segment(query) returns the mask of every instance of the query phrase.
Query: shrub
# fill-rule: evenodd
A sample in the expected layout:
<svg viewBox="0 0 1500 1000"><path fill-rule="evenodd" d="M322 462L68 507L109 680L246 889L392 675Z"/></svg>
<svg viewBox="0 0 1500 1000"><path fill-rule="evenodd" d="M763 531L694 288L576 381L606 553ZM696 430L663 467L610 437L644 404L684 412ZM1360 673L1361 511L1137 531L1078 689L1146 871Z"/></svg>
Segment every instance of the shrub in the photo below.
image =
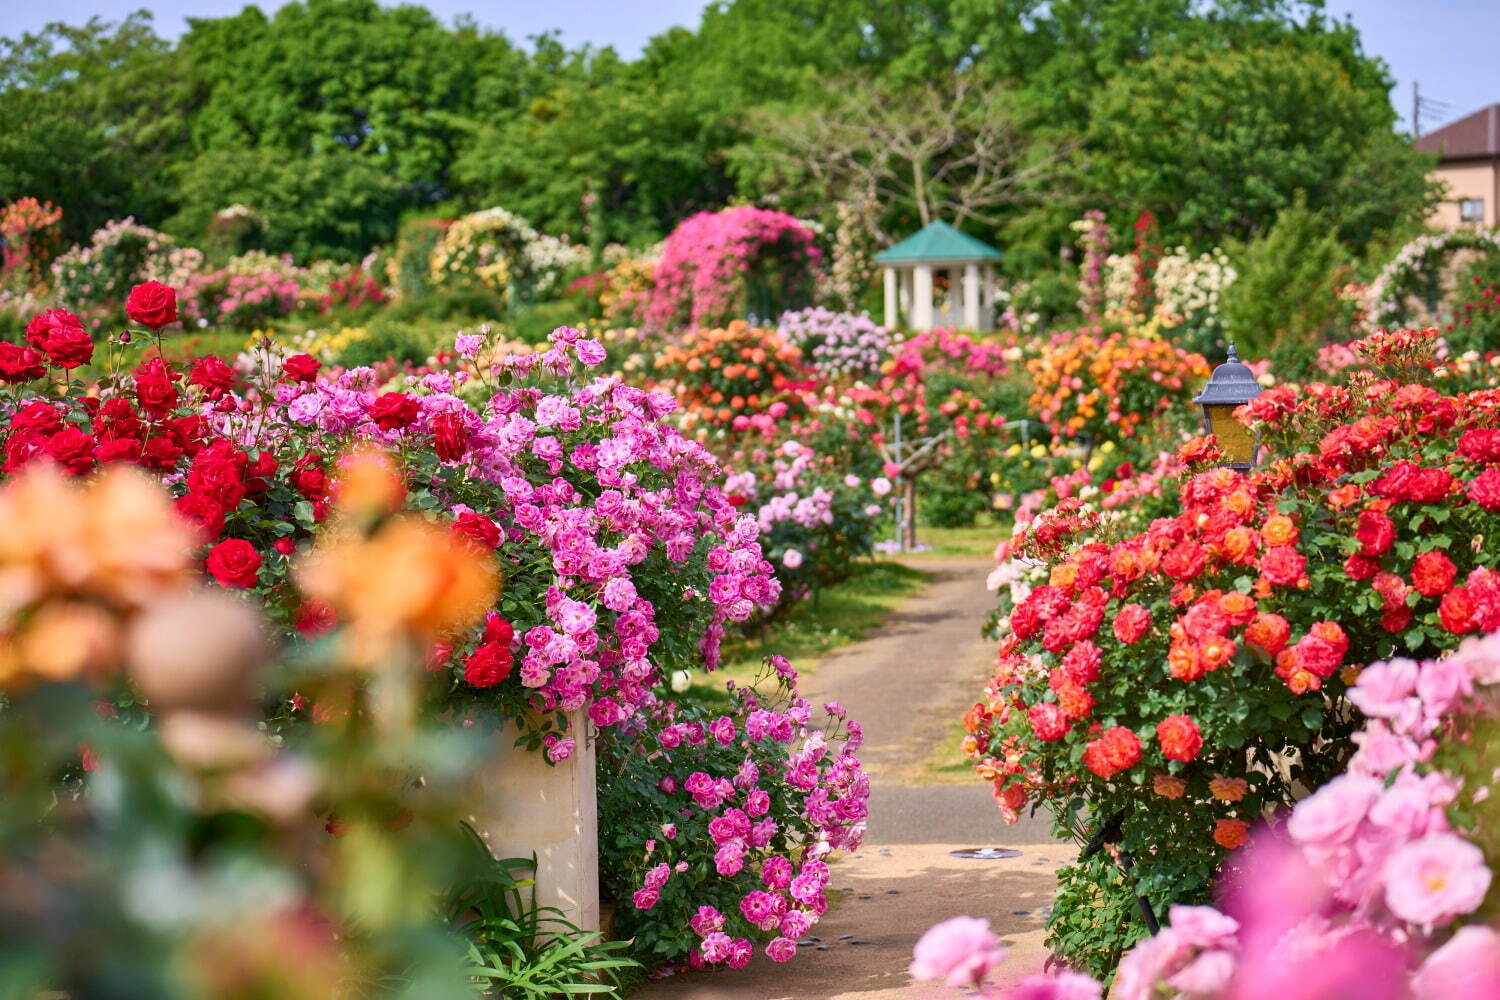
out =
<svg viewBox="0 0 1500 1000"><path fill-rule="evenodd" d="M693 330L661 349L652 362L655 376L671 387L687 414L688 426L705 425L727 432L746 429L754 421L793 419L807 409L804 394L815 386L813 374L803 362L801 352L772 330L751 327L746 321L737 320L722 328Z"/></svg>
<svg viewBox="0 0 1500 1000"><path fill-rule="evenodd" d="M725 711L698 704L666 704L623 727L601 746L600 786L601 854L606 888L620 904L616 920L638 956L651 967L683 960L695 966L725 964L738 969L750 960L753 940L766 941L766 954L779 963L787 961L827 907L828 857L833 851L858 849L864 832L869 782L854 755L862 741L857 724L850 723L845 736L841 708L830 703L828 728L811 723L812 706L797 695L796 676L784 659L776 656L754 685L735 687Z"/></svg>
<svg viewBox="0 0 1500 1000"><path fill-rule="evenodd" d="M1241 842L1245 823L1331 778L1345 766L1356 716L1344 694L1362 665L1397 654L1439 655L1471 632L1500 625L1500 578L1489 550L1465 543L1500 531L1500 475L1490 466L1500 453L1494 389L1451 396L1388 375L1426 371L1433 333L1373 337L1358 347L1368 367L1342 386L1275 387L1241 411L1270 453L1249 477L1223 468L1200 471L1218 455L1210 439L1192 441L1180 452L1189 468L1173 478L1181 509L1167 517L1154 505L1105 510L1092 495L1065 499L1015 535L1013 554L1035 561L1006 569L998 671L967 720L969 750L1009 815L1031 800L1051 810L1058 832L1084 841L1104 827L1118 826L1111 842L1132 858L1135 887L1155 902L1202 902L1220 860ZM1059 909L1052 926L1065 929L1096 917ZM1101 955L1068 950L1065 958L1102 973Z"/></svg>
<svg viewBox="0 0 1500 1000"><path fill-rule="evenodd" d="M191 249L178 249L171 237L136 223L128 218L108 224L94 233L89 246L71 248L52 262L53 291L60 305L77 311L94 312L119 307L133 285L153 279L179 288L186 283L187 277L201 266L202 253Z"/></svg>
<svg viewBox="0 0 1500 1000"><path fill-rule="evenodd" d="M701 212L687 218L667 237L654 271L654 286L644 316L645 324L660 331L685 326L713 326L752 314L766 318L811 302L821 252L815 245L811 228L786 213L738 205L718 212Z"/></svg>
<svg viewBox="0 0 1500 1000"><path fill-rule="evenodd" d="M863 314L857 315L817 307L804 310L782 313L776 332L786 341L799 349L806 363L824 379L867 378L878 374L881 365L888 357L894 342L891 333Z"/></svg>

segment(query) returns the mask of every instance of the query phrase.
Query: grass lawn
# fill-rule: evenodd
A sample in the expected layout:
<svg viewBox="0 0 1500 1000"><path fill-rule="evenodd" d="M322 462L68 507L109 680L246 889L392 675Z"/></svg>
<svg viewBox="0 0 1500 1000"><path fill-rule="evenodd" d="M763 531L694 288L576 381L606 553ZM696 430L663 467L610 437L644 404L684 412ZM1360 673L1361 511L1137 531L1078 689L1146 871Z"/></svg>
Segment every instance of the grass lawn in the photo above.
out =
<svg viewBox="0 0 1500 1000"><path fill-rule="evenodd" d="M908 554L908 558L972 558L978 560L989 560L993 558L996 545L1011 533L1008 525L982 524L977 526L950 528L919 526L917 533L918 544L930 545L931 549Z"/></svg>
<svg viewBox="0 0 1500 1000"><path fill-rule="evenodd" d="M725 641L724 666L710 675L696 675L691 690L684 697L709 702L725 700L724 682L749 683L758 675L765 657L777 653L787 656L799 673L813 672L822 656L853 641L857 641L882 624L894 609L930 579L930 574L887 558L860 563L852 577L795 606L790 613L751 635Z"/></svg>

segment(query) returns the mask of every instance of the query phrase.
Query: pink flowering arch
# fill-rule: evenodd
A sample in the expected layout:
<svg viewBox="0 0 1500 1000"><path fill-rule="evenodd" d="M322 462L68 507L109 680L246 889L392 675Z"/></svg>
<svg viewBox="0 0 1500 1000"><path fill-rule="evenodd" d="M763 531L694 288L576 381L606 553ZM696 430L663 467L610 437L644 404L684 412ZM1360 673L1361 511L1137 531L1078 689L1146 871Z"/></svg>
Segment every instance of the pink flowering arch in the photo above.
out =
<svg viewBox="0 0 1500 1000"><path fill-rule="evenodd" d="M720 325L753 310L764 310L768 315L783 306L806 304L814 285L814 275L822 256L810 227L787 213L739 205L717 212L700 212L683 221L665 240L645 315L645 325L659 330L687 325Z"/></svg>

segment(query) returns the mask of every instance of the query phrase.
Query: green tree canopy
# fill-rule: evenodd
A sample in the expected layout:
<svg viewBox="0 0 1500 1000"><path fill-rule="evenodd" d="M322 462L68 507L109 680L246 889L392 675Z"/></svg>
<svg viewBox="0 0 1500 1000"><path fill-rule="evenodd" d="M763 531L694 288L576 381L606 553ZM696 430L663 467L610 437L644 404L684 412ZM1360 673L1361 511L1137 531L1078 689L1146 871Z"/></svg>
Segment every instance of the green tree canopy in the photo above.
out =
<svg viewBox="0 0 1500 1000"><path fill-rule="evenodd" d="M1324 51L1324 46L1279 45L1252 49L1169 51L1124 70L1097 94L1088 134L1089 150L1076 179L1081 188L1106 196L1108 206L1124 214L1150 208L1162 222L1165 240L1202 248L1249 237L1266 230L1301 191L1309 209L1333 219L1343 240L1358 250L1380 231L1401 223L1426 206L1428 159L1417 154L1393 131L1394 115L1385 90Z"/></svg>

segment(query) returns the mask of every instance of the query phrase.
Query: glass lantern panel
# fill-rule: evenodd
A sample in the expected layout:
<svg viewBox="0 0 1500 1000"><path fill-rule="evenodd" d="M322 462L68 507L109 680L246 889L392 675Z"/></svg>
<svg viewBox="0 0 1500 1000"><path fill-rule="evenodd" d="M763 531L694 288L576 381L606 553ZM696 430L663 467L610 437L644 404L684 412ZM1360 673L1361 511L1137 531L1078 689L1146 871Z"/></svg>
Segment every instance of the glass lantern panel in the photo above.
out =
<svg viewBox="0 0 1500 1000"><path fill-rule="evenodd" d="M1246 466L1252 462L1254 457L1255 443L1250 430L1232 417L1237 405L1205 406L1210 428L1228 463Z"/></svg>

